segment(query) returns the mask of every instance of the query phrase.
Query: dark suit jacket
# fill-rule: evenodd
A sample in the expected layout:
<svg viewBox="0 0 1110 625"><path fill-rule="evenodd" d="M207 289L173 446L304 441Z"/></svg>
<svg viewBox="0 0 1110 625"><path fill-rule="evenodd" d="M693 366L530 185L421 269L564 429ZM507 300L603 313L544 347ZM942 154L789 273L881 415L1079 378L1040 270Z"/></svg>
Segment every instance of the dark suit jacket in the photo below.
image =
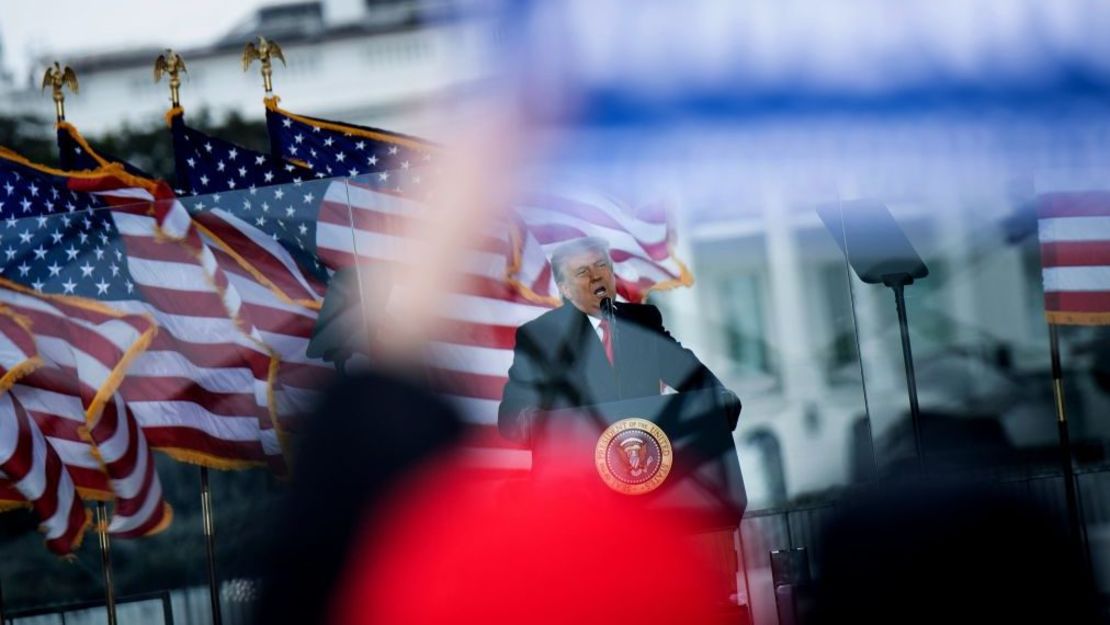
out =
<svg viewBox="0 0 1110 625"><path fill-rule="evenodd" d="M651 305L621 303L616 306L617 329L614 350L615 366L610 365L599 337L586 315L568 303L517 328L513 362L499 407L498 422L502 435L519 443L527 443L527 430L521 427L520 412L525 409L555 410L660 394L660 380L680 392L715 387L724 389L721 383L692 353L673 338L663 326L659 310Z"/></svg>

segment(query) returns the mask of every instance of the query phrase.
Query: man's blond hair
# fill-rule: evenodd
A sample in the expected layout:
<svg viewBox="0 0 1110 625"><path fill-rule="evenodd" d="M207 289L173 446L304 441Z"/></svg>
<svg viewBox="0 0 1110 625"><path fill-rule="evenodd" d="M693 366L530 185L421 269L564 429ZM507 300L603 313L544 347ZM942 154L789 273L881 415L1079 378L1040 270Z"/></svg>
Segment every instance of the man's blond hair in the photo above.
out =
<svg viewBox="0 0 1110 625"><path fill-rule="evenodd" d="M607 259L611 260L609 243L604 238L593 236L588 236L567 241L561 244L553 250L550 260L555 281L561 285L565 278L563 266L569 257L587 251L595 251L603 253Z"/></svg>

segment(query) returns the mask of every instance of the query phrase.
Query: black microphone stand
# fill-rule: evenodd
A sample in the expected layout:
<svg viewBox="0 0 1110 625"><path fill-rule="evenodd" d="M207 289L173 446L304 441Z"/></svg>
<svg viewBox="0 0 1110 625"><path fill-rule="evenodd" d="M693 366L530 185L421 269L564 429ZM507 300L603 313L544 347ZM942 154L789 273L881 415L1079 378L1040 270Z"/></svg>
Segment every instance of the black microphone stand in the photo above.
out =
<svg viewBox="0 0 1110 625"><path fill-rule="evenodd" d="M858 200L824 205L817 208L817 213L845 256L848 263L863 283L881 284L893 290L897 311L910 412L914 456L919 469L925 469L920 414L904 292L905 287L929 275L927 267L885 205L872 200Z"/></svg>
<svg viewBox="0 0 1110 625"><path fill-rule="evenodd" d="M922 443L922 437L916 379L910 341L909 330L904 292L904 288L914 282L914 278L907 273L883 275L882 283L893 290L894 295L900 331L902 350L910 409L915 455L918 460L919 464L925 462L921 447Z"/></svg>

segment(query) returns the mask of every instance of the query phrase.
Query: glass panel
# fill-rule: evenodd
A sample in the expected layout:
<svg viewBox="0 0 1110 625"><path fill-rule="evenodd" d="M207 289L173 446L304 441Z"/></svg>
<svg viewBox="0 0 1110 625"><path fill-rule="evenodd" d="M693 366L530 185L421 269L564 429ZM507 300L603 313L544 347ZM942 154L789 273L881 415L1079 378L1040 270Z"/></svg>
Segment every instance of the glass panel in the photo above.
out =
<svg viewBox="0 0 1110 625"><path fill-rule="evenodd" d="M1087 134L1104 132L1102 117L1053 122L1034 116L988 117L973 124L979 136L1006 136L1005 142L965 141L968 121L945 118L866 130L858 151L847 150L842 199L835 203L833 227L858 228L861 216L877 205L889 210L895 234L900 231L929 270L905 287L906 322L920 412L916 425L912 420L903 345L893 288L862 279L864 261L848 270L877 463L884 476L903 476L919 468L936 477L957 475L964 484L988 479L983 488L1025 496L1067 528L1081 526L1103 593L1107 592L1101 510L1108 432L1103 417L1108 401L1102 380L1105 340L1097 294L1099 287L1088 267L1102 241L1098 232L1078 225L1105 210L1104 150L1087 142ZM1053 386L1051 329L1046 320L1057 322L1063 394L1078 507L1072 512L1061 464L1061 442ZM848 256L861 257L884 242L873 232L849 240ZM901 144L892 137L926 137L932 146L926 152L916 140Z"/></svg>
<svg viewBox="0 0 1110 625"><path fill-rule="evenodd" d="M781 506L796 500L808 499L865 477L871 442L865 433L857 443L848 443L849 433L866 423L850 298L841 255L817 224L797 207L810 201L801 197L784 203L770 196L757 222L745 214L715 214L708 223L698 224L704 213L695 205L689 206L686 227L695 261L690 267L698 282L690 291L667 293L666 298L696 297L698 314L679 329L698 328L691 345L741 396L746 404L736 436L751 510ZM726 194L707 203L742 203ZM811 444L818 454L804 452Z"/></svg>
<svg viewBox="0 0 1110 625"><path fill-rule="evenodd" d="M1039 298L1029 296L1040 289L1028 267L1029 239L1010 243L1001 225L1012 216L1013 205L1002 187L992 192L982 179L973 184L955 182L940 195L921 189L916 195L906 191L896 202L886 202L894 221L928 268L928 274L905 287L906 312L918 397L923 417L919 424L924 454L937 454L937 462L966 468L1024 470L1053 467L1051 453L1055 439L1048 379L1037 374L1045 370L1048 354L1045 329L1035 327L1042 310ZM879 284L865 284L854 269L850 274L863 352L863 361L879 466L891 470L913 460L916 438L910 421L900 328L892 289ZM844 202L845 224L853 224L854 203ZM941 447L929 449L930 439Z"/></svg>

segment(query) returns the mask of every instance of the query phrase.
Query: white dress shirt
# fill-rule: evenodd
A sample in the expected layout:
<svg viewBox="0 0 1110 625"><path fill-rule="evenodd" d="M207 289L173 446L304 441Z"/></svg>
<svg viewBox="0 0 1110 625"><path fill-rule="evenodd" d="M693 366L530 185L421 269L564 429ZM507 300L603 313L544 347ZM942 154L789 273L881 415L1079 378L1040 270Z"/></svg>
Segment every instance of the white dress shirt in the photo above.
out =
<svg viewBox="0 0 1110 625"><path fill-rule="evenodd" d="M602 319L592 316L587 316L595 332L601 341L602 340L604 343L604 339L601 327Z"/></svg>

